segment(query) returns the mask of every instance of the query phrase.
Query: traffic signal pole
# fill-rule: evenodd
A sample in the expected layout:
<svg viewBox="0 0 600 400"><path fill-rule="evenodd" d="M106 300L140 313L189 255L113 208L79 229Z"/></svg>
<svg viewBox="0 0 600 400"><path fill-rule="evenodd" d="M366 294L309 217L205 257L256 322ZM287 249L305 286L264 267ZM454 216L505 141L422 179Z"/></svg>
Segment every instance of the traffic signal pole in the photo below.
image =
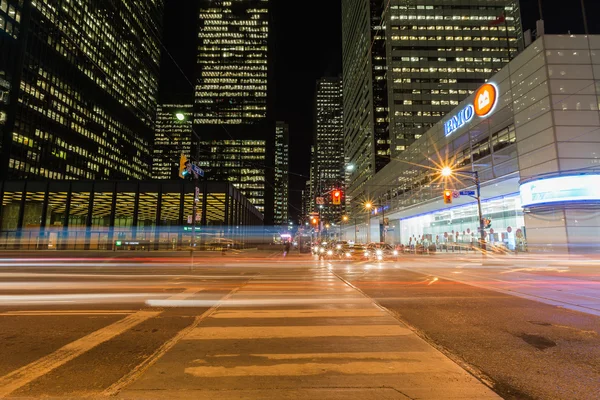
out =
<svg viewBox="0 0 600 400"><path fill-rule="evenodd" d="M484 257L485 257L486 249L484 223L483 219L481 202L480 181L478 171L474 171L473 173L476 186L477 194L477 201L478 209L480 236L480 248Z"/></svg>

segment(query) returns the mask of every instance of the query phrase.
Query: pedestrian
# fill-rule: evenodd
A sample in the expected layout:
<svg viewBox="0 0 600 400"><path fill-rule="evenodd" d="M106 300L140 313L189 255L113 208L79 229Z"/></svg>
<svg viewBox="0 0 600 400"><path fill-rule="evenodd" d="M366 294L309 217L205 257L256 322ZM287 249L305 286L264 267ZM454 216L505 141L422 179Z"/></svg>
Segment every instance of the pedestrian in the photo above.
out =
<svg viewBox="0 0 600 400"><path fill-rule="evenodd" d="M284 252L283 256L285 257L289 252L290 250L290 242L288 241L286 241L286 243L284 247Z"/></svg>

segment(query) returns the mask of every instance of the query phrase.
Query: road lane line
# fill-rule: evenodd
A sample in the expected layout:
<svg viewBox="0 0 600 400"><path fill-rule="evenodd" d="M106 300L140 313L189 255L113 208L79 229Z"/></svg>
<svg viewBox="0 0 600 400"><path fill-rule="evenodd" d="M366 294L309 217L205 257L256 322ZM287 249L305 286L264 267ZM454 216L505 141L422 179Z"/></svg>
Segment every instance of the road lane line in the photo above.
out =
<svg viewBox="0 0 600 400"><path fill-rule="evenodd" d="M214 319L254 319L277 318L299 318L332 317L381 317L382 313L380 309L373 308L369 309L310 309L270 310L222 310L216 313L211 317Z"/></svg>
<svg viewBox="0 0 600 400"><path fill-rule="evenodd" d="M1 313L0 312L0 316L62 316L85 315L126 315L131 314L137 312L133 310L40 310L38 311L12 311Z"/></svg>
<svg viewBox="0 0 600 400"><path fill-rule="evenodd" d="M313 362L294 364L279 364L272 366L236 366L232 367L214 366L208 367L202 366L185 368L185 373L197 377L208 378L249 377L247 376L258 377L291 376L297 377L300 376L311 376L322 375L333 373L348 375L422 374L436 372L436 368L429 363L416 362L408 363L403 361L399 362L386 360L381 362L369 362L365 361L337 363L325 363Z"/></svg>
<svg viewBox="0 0 600 400"><path fill-rule="evenodd" d="M5 397L16 390L72 360L99 345L119 335L141 323L162 313L158 311L139 311L103 328L98 330L64 346L52 353L39 359L0 378L0 398Z"/></svg>
<svg viewBox="0 0 600 400"><path fill-rule="evenodd" d="M323 326L319 325L309 326L271 326L249 327L201 327L197 328L186 337L186 340L225 340L291 338L330 337L375 337L411 335L412 331L397 324L392 325L337 325Z"/></svg>
<svg viewBox="0 0 600 400"><path fill-rule="evenodd" d="M420 351L407 351L405 352L351 352L329 353L305 353L283 354L279 353L275 354L220 354L208 356L207 359L211 359L245 357L259 357L271 360L291 360L314 359L355 359L362 360L367 359L390 360L407 360L416 357L421 359L425 356L433 356L430 358L444 359L443 355L438 353L430 354ZM195 361L201 363L206 361L206 359L200 359Z"/></svg>
<svg viewBox="0 0 600 400"><path fill-rule="evenodd" d="M139 364L119 380L105 390L102 394L104 396L115 396L123 389L131 384L136 380L161 358L165 354L180 341L195 329L205 319L211 316L221 306L221 302L225 301L235 294L243 285L234 289L221 299L219 303L215 304L201 315L195 317L194 321L187 327L180 331L156 350L152 355Z"/></svg>

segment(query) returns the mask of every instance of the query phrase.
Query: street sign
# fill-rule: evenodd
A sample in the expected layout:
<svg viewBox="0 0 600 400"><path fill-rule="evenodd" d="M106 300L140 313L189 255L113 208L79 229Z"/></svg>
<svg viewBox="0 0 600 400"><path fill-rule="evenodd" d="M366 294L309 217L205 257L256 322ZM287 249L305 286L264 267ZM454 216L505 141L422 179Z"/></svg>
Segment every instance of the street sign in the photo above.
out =
<svg viewBox="0 0 600 400"><path fill-rule="evenodd" d="M452 193L452 197L456 199L460 197L460 195L458 191L454 190Z"/></svg>
<svg viewBox="0 0 600 400"><path fill-rule="evenodd" d="M200 177L204 177L204 172L201 168L194 164L191 164L191 166L192 172L193 172Z"/></svg>
<svg viewBox="0 0 600 400"><path fill-rule="evenodd" d="M469 190L464 190L459 192L459 195L464 196L475 196L475 191Z"/></svg>
<svg viewBox="0 0 600 400"><path fill-rule="evenodd" d="M325 200L324 197L316 197L316 204L319 205L323 205L325 204Z"/></svg>

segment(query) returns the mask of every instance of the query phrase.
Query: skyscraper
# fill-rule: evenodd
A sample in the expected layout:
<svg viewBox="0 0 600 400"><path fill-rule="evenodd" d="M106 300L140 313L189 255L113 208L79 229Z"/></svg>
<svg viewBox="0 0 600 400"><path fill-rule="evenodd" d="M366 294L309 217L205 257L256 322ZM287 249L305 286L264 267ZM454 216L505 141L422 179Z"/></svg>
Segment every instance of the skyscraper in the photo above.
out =
<svg viewBox="0 0 600 400"><path fill-rule="evenodd" d="M265 216L265 224L271 224L273 220L274 152L275 123L271 115L271 104L272 88L269 38L269 0L246 0L226 1L200 0L197 64L194 107L194 127L201 137L200 148L200 163L206 170L207 179L230 180Z"/></svg>
<svg viewBox="0 0 600 400"><path fill-rule="evenodd" d="M195 155L191 153L193 105L189 104L162 104L157 107L155 127L155 132L153 152L152 175L152 179L178 179L179 173L179 160L182 153L189 157L194 158Z"/></svg>
<svg viewBox="0 0 600 400"><path fill-rule="evenodd" d="M429 3L416 0L343 0L342 5L344 104L344 130L346 155L354 168L347 194L357 199L369 197L364 184L393 157L397 157L415 140L516 55L522 44L522 33L518 0L441 0Z"/></svg>
<svg viewBox="0 0 600 400"><path fill-rule="evenodd" d="M1 0L0 7L0 69L2 94L0 126L2 130L0 162L0 178L103 179L145 178L150 176L151 149L158 82L163 1L124 2L117 0L95 1L61 1Z"/></svg>
<svg viewBox="0 0 600 400"><path fill-rule="evenodd" d="M345 179L344 174L344 160L343 145L344 141L343 126L342 80L338 77L326 77L318 80L316 85L315 108L314 166L313 185L317 197L323 197L326 203L321 211L322 221L330 223L336 223L340 221L343 210L342 205L335 205L331 203L331 194L334 189L343 189Z"/></svg>
<svg viewBox="0 0 600 400"><path fill-rule="evenodd" d="M275 150L275 178L274 225L287 225L288 219L289 184L289 128L287 124L278 120L276 123Z"/></svg>

